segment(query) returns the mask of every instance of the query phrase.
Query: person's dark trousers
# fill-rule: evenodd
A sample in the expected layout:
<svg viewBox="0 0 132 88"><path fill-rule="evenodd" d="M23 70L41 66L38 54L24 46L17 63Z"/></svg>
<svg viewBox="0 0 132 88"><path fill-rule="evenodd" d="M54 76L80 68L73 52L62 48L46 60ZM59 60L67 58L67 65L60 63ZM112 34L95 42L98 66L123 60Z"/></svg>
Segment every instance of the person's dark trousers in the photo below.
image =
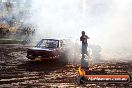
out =
<svg viewBox="0 0 132 88"><path fill-rule="evenodd" d="M87 70L89 70L88 64L88 60L86 59L85 55L81 55L83 56L81 59L81 65L82 69Z"/></svg>

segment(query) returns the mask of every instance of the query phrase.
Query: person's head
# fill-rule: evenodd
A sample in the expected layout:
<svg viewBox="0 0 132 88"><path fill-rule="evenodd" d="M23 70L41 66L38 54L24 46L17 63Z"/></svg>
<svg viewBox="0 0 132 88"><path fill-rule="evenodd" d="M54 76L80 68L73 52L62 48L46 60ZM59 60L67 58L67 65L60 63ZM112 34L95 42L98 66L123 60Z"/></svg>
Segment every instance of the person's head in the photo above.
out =
<svg viewBox="0 0 132 88"><path fill-rule="evenodd" d="M82 31L81 34L84 35L85 35L85 31Z"/></svg>

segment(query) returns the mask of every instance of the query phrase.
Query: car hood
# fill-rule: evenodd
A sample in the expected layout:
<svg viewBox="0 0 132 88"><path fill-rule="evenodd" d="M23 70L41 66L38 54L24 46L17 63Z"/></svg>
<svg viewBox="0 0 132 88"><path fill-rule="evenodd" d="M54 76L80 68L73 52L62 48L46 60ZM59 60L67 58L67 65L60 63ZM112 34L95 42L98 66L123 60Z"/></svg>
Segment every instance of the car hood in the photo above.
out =
<svg viewBox="0 0 132 88"><path fill-rule="evenodd" d="M31 48L28 50L32 50L43 51L53 51L53 49L49 48L51 49L46 48L42 48L34 47L35 48Z"/></svg>

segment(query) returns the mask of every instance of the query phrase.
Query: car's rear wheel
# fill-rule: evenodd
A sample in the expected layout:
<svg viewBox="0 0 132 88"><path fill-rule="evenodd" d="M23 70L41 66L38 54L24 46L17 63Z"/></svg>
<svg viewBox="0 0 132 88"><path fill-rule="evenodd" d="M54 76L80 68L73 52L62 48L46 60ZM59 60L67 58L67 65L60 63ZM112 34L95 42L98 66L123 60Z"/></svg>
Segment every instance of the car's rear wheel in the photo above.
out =
<svg viewBox="0 0 132 88"><path fill-rule="evenodd" d="M68 63L68 60L65 54L63 52L58 59L59 62L64 63Z"/></svg>

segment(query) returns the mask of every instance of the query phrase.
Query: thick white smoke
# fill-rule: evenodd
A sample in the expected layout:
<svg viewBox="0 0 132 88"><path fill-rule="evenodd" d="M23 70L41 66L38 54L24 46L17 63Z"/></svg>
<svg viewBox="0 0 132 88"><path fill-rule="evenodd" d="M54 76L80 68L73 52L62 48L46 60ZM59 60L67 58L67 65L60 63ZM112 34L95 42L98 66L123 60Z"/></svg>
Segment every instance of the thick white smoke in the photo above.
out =
<svg viewBox="0 0 132 88"><path fill-rule="evenodd" d="M80 26L81 12L79 4L81 5L79 1L79 0L48 0L40 1L42 0L33 0L32 5L33 19L32 19L38 26L39 27L38 34L40 33L43 37L68 37L79 36L77 35L75 34L80 34Z"/></svg>
<svg viewBox="0 0 132 88"><path fill-rule="evenodd" d="M132 43L131 36L132 30L131 31L132 26L131 23L132 18L132 14L131 9L132 11L132 5L131 7L132 1L130 0L32 0L31 5L32 3L31 9L32 15L31 22L32 22L39 27L38 28L36 35L36 39L45 38L69 38L69 37L81 44L79 40L80 35L81 37L81 32L82 30L86 31L86 34L90 37L89 44L93 45L97 45L101 46L102 51L97 53L101 53L101 56L105 58L122 58L127 59L132 56L131 54L132 50Z"/></svg>

